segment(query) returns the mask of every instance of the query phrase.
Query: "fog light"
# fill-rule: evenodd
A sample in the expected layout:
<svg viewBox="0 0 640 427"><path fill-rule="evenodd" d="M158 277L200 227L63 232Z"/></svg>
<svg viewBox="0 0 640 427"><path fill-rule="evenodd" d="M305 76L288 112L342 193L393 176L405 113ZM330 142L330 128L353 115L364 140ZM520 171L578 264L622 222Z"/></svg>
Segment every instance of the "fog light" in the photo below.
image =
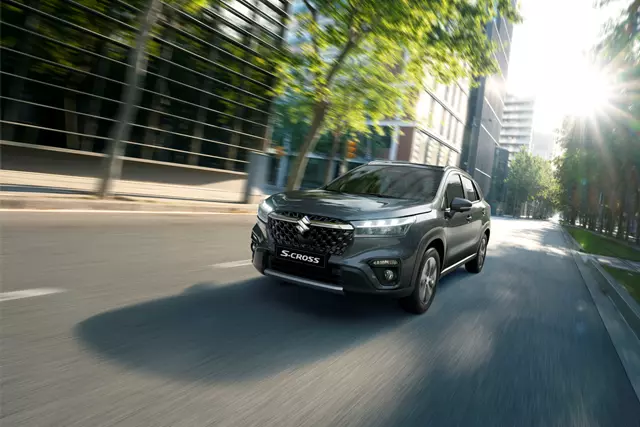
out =
<svg viewBox="0 0 640 427"><path fill-rule="evenodd" d="M396 276L393 270L385 270L384 272L384 276L385 280L390 282L394 280Z"/></svg>

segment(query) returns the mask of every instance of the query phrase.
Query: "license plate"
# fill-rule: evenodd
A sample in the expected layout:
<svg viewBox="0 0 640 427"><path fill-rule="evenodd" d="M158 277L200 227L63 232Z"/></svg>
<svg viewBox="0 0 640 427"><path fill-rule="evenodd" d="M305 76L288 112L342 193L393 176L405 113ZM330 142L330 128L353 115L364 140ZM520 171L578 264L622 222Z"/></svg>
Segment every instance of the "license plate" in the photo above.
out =
<svg viewBox="0 0 640 427"><path fill-rule="evenodd" d="M276 247L276 257L280 259L299 263L311 266L322 267L326 267L326 255L316 254L289 248Z"/></svg>

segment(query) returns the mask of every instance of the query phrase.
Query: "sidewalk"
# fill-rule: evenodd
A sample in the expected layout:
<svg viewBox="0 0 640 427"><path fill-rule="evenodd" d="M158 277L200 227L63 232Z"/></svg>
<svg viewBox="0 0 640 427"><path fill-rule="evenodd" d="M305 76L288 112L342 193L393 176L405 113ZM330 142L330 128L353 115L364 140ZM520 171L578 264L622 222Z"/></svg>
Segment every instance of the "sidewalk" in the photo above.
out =
<svg viewBox="0 0 640 427"><path fill-rule="evenodd" d="M99 199L94 194L99 182L96 177L65 175L58 173L45 173L9 170L0 170L0 209L43 210L109 211L220 213L256 214L257 204L242 204L246 183L246 177L241 175L233 176L228 180L216 178L215 172L168 169L167 174L163 176L154 176L154 180L133 180L121 179L114 184L115 198L110 200ZM264 186L262 194L266 197L282 190L271 186Z"/></svg>
<svg viewBox="0 0 640 427"><path fill-rule="evenodd" d="M90 195L72 194L27 193L0 192L0 209L5 210L72 211L109 211L113 212L186 213L215 214L256 214L258 205L252 204L230 203L144 197L127 197L119 196L110 200L103 200Z"/></svg>

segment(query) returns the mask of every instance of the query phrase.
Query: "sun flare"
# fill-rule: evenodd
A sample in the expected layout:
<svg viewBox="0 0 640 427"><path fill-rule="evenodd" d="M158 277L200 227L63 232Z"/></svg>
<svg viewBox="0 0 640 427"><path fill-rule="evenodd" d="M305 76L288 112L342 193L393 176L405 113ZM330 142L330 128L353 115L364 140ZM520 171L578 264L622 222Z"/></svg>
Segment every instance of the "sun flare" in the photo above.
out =
<svg viewBox="0 0 640 427"><path fill-rule="evenodd" d="M559 88L558 95L562 97L559 103L564 104L565 113L573 115L586 116L596 115L603 112L607 107L612 94L612 89L605 74L595 69L587 67L580 72L574 73L570 78L566 80L564 88Z"/></svg>

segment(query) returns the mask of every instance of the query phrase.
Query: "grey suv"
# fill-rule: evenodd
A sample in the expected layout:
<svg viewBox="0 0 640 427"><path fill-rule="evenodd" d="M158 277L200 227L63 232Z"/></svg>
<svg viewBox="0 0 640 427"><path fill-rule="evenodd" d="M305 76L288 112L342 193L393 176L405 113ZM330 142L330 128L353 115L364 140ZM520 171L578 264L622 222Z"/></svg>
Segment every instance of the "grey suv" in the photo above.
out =
<svg viewBox="0 0 640 427"><path fill-rule="evenodd" d="M338 293L363 293L398 297L404 310L415 313L423 313L430 307L440 277L463 264L469 272L478 273L482 270L490 234L490 206L484 200L479 187L467 173L455 167L437 167L398 162L375 161L356 168L319 189L285 192L271 196L259 206L257 222L252 231L251 242L253 264L260 273L291 283Z"/></svg>

